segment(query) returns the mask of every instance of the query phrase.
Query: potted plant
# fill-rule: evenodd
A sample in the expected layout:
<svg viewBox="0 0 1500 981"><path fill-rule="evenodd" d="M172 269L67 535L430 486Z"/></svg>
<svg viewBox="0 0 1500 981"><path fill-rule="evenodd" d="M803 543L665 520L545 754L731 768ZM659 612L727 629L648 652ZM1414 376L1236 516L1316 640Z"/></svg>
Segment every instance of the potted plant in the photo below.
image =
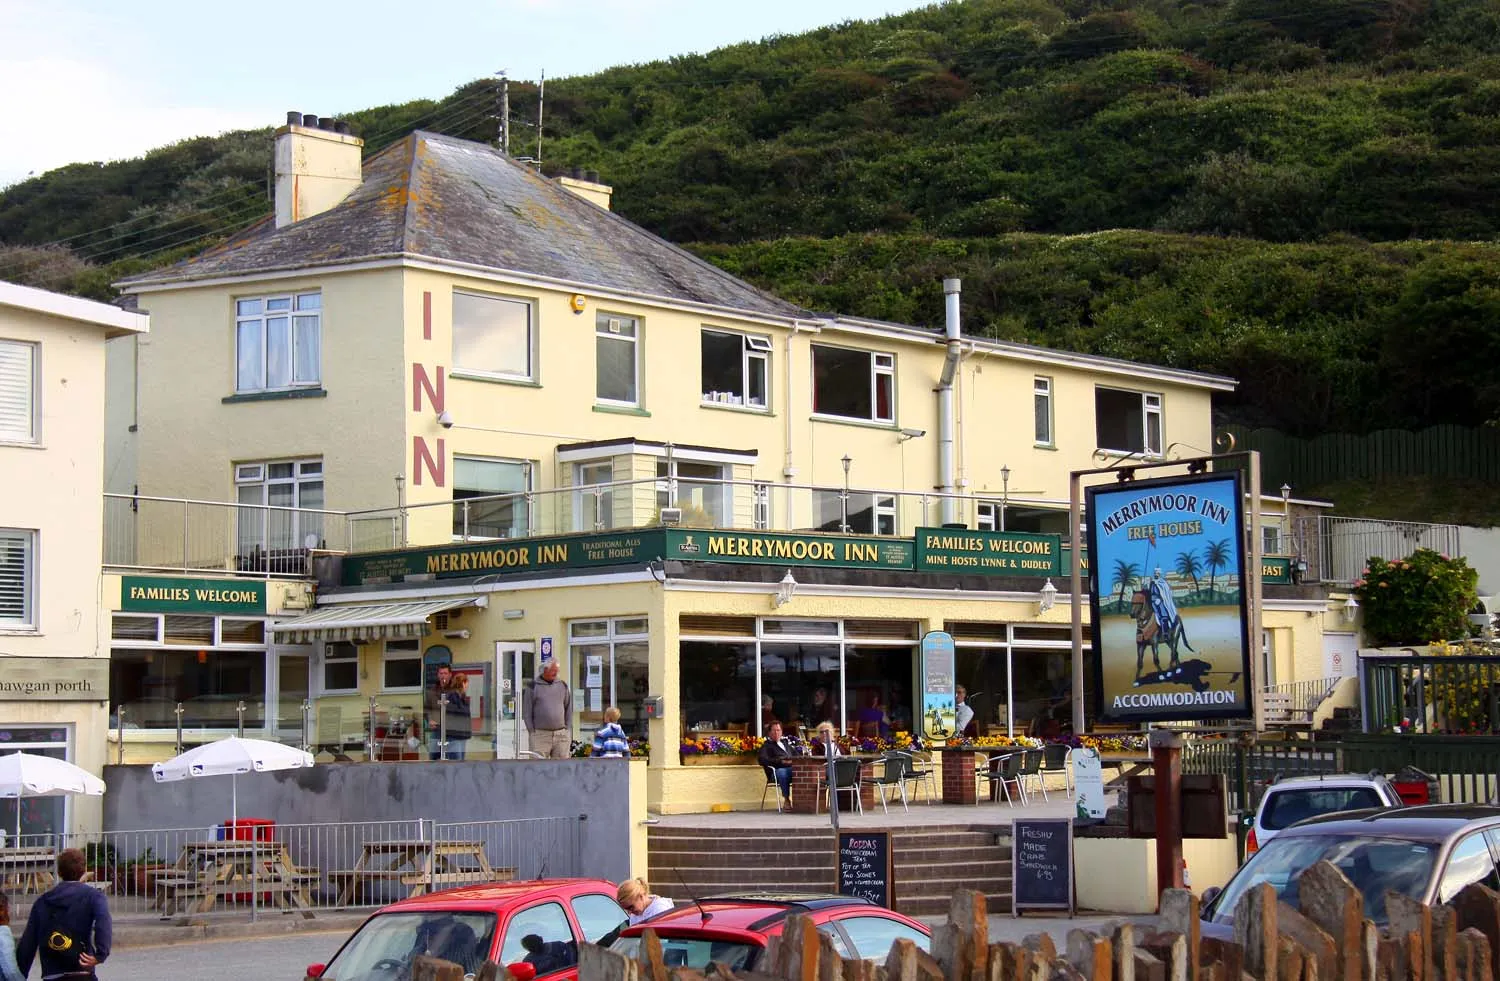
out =
<svg viewBox="0 0 1500 981"><path fill-rule="evenodd" d="M113 882L117 867L116 850L111 842L87 842L84 848L86 864L86 878L90 881Z"/></svg>
<svg viewBox="0 0 1500 981"><path fill-rule="evenodd" d="M114 885L117 894L132 895L146 895L150 890L150 873L168 868L169 864L158 859L151 846L147 846L144 850L134 857L119 862L115 867Z"/></svg>

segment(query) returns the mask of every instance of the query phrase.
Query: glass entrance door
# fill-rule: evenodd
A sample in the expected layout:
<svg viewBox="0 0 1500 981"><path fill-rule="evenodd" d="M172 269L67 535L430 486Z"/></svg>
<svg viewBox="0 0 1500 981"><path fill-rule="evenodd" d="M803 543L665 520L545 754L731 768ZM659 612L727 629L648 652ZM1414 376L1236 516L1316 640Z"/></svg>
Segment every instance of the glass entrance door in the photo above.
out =
<svg viewBox="0 0 1500 981"><path fill-rule="evenodd" d="M497 696L495 700L495 747L497 759L517 759L522 751L530 747L522 716L522 698L525 687L536 675L534 644L496 642L496 656Z"/></svg>
<svg viewBox="0 0 1500 981"><path fill-rule="evenodd" d="M310 694L310 658L305 654L279 653L276 658L277 692L272 727L275 739L285 744L301 747L304 741L303 724L303 704L308 701ZM314 737L310 731L305 737L309 742Z"/></svg>

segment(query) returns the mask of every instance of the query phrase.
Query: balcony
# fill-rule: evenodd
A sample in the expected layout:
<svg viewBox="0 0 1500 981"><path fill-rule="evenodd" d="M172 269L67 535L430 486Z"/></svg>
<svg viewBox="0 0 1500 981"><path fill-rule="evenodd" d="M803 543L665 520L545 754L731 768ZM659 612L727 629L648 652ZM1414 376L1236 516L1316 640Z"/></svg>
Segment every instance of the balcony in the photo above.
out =
<svg viewBox="0 0 1500 981"><path fill-rule="evenodd" d="M1062 503L886 489L826 487L760 482L647 478L360 511L315 510L111 494L105 495L104 567L113 569L292 577L310 576L310 559L319 552L357 554L454 543L626 530L658 526L749 531L818 532L910 539L918 527L937 527L951 521L975 529L1067 535L1067 510ZM1369 556L1404 557L1421 546L1456 555L1460 546L1457 526L1316 515L1295 517L1271 551L1304 565L1292 581L1345 586L1356 579Z"/></svg>

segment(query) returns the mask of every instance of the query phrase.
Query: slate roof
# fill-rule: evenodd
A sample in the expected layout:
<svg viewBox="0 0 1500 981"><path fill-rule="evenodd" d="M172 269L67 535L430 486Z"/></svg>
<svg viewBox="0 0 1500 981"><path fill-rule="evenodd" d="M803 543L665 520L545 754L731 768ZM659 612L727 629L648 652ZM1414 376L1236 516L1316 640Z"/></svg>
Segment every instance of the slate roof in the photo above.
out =
<svg viewBox="0 0 1500 981"><path fill-rule="evenodd" d="M120 281L128 287L323 266L402 255L458 262L495 270L779 317L807 317L806 311L744 282L574 194L486 145L419 130L364 162L363 183L336 207L278 230L270 217L210 250L163 269Z"/></svg>

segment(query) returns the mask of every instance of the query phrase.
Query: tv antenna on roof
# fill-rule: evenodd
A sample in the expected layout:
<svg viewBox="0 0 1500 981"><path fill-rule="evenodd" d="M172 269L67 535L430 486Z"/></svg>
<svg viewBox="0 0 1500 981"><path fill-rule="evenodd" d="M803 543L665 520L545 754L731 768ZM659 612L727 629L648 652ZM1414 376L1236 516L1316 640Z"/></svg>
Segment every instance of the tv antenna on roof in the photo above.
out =
<svg viewBox="0 0 1500 981"><path fill-rule="evenodd" d="M536 164L538 174L542 173L543 112L544 108L545 76L545 70L541 70L538 94L537 145Z"/></svg>

